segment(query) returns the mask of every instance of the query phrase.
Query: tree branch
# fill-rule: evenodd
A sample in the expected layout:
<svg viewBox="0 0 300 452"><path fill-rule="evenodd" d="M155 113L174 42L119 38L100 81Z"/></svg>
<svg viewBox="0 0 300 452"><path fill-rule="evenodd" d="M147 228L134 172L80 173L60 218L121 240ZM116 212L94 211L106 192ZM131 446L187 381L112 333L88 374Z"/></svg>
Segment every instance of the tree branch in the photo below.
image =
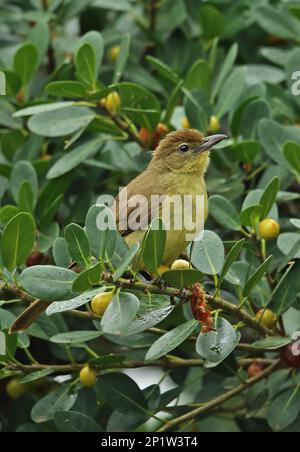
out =
<svg viewBox="0 0 300 452"><path fill-rule="evenodd" d="M243 392L258 382L264 379L273 373L278 367L280 363L280 360L277 360L270 366L258 376L250 379L230 391L198 408L197 408L186 414L169 421L162 427L157 432L165 432L176 427L181 424L195 419L202 415L206 414L212 410L220 406L229 400Z"/></svg>
<svg viewBox="0 0 300 452"><path fill-rule="evenodd" d="M94 367L97 371L101 372L103 370L129 369L133 369L149 367L160 367L166 370L170 370L180 368L189 368L202 367L205 362L201 359L185 359L169 357L166 357L152 362L136 361L127 361L114 364L95 364ZM58 374L70 374L79 372L82 368L86 366L86 363L82 364L51 365L49 364L32 364L30 365L17 363L10 363L5 367L13 371L20 371L27 374L30 373L49 369ZM255 359L242 359L238 361L239 367L245 367L252 363ZM256 360L256 362L265 365L269 365L274 364L277 360L265 359Z"/></svg>
<svg viewBox="0 0 300 452"><path fill-rule="evenodd" d="M150 284L139 282L133 280L119 279L118 281L114 281L112 275L108 273L103 273L102 277L102 281L118 287L126 289L135 290L145 293L157 294L170 296L172 298L178 298L186 302L191 300L192 293L189 291L185 292L184 298L180 290L171 287L163 288ZM220 297L215 298L209 295L206 295L207 302L211 304L215 308L223 310L229 314L230 314L242 321L247 325L264 336L271 335L274 333L259 323L246 311Z"/></svg>

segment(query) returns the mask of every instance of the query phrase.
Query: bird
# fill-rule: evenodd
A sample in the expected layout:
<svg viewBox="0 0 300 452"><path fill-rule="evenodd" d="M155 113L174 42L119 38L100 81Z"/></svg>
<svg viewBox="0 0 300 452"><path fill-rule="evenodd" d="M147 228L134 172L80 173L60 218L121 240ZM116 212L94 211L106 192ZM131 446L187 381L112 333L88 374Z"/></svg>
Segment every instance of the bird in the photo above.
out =
<svg viewBox="0 0 300 452"><path fill-rule="evenodd" d="M163 211L164 201L154 211L150 206L153 195L159 197L167 203L169 199L175 196L183 197L190 196L192 200L191 208L189 212L191 225L195 227L194 234L195 238L208 216L208 197L206 188L205 177L210 161L210 152L213 147L228 137L223 134L212 135L206 137L199 131L195 129L181 129L168 134L160 142L154 152L150 163L146 170L129 183L123 190L126 190L126 201L123 201L122 192L115 198L114 204L117 228L129 247L138 242L142 243L148 227L155 216L160 217ZM163 261L164 265L171 265L179 256L183 254L192 240L187 237L191 231L188 226L178 229L174 227L174 212L172 210L170 228L166 234L166 243ZM23 332L47 309L49 303L37 300L18 317L10 329L10 333ZM141 196L147 201L147 205L138 212L140 229L131 228L127 221L134 213L135 206L131 201L137 196ZM195 206L195 200L197 196L203 197L204 203L202 217L197 217Z"/></svg>

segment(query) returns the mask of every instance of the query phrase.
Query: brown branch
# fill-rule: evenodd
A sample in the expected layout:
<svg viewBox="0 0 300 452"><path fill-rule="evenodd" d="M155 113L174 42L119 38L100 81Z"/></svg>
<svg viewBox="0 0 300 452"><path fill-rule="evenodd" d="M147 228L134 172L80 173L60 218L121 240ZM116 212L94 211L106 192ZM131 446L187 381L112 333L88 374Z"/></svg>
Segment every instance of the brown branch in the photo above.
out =
<svg viewBox="0 0 300 452"><path fill-rule="evenodd" d="M277 360L270 366L258 376L250 379L238 386L232 390L227 392L221 396L216 398L202 406L193 410L186 414L173 419L169 421L162 427L157 432L165 432L175 428L181 424L187 422L191 421L203 415L208 413L216 408L220 407L224 403L243 392L258 382L266 378L274 372L279 366L281 360Z"/></svg>
<svg viewBox="0 0 300 452"><path fill-rule="evenodd" d="M117 282L113 280L112 275L108 273L103 273L102 278L103 282L111 284L121 288L139 291L145 293L157 294L170 296L172 298L184 298L184 302L190 301L192 294L189 290L183 296L181 291L175 288L167 287L169 288L161 288L157 286L132 280L120 279ZM215 308L220 309L242 321L250 327L264 336L271 335L274 333L259 323L246 311L220 297L215 298L207 294L206 298L208 303L209 303Z"/></svg>
<svg viewBox="0 0 300 452"><path fill-rule="evenodd" d="M112 274L108 273L102 273L102 282L110 284L120 288L138 291L144 293L158 294L180 299L183 302L187 302L191 300L192 293L189 291L185 291L184 296L180 290L172 287L162 288L156 285L143 283L135 280L120 279L116 281L113 280ZM211 306L217 309L220 309L242 321L247 325L264 336L273 335L273 332L262 325L246 311L220 297L215 298L207 294L206 299ZM15 294L23 300L32 303L33 299L14 285L7 285L8 290ZM71 315L75 315L79 317L83 317L97 320L99 317L89 312L71 311Z"/></svg>
<svg viewBox="0 0 300 452"><path fill-rule="evenodd" d="M100 372L104 370L129 369L133 369L149 367L160 367L166 370L170 370L180 368L189 368L202 367L205 362L201 359L185 359L169 357L169 358L166 357L152 362L136 361L127 361L109 365L109 363L101 365L102 364L95 364L94 368ZM27 374L30 373L40 371L47 369L53 370L53 372L60 374L78 373L87 363L81 364L51 365L49 364L34 364L28 365L22 364L10 363L5 367L13 371L20 371ZM238 361L239 367L246 367L254 361L254 359L242 359ZM275 364L276 360L266 359L261 359L259 360L255 360L255 362L265 365Z"/></svg>

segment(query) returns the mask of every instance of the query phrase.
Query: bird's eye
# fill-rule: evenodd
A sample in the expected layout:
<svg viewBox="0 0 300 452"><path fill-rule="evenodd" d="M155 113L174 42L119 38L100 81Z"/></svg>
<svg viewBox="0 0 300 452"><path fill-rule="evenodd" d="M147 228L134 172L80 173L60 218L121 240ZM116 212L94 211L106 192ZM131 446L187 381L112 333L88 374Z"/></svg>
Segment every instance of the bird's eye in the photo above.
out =
<svg viewBox="0 0 300 452"><path fill-rule="evenodd" d="M181 152L185 153L189 151L189 146L186 144L182 144L179 148L180 152Z"/></svg>

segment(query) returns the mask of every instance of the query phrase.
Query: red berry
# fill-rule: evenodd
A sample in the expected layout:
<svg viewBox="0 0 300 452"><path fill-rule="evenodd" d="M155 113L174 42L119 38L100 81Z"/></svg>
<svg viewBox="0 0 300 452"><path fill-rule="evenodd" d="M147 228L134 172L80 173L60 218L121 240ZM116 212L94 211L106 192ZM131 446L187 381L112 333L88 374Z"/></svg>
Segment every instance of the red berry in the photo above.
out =
<svg viewBox="0 0 300 452"><path fill-rule="evenodd" d="M298 369L300 368L300 345L299 341L298 341L285 347L282 352L281 357L282 360L285 365L291 368Z"/></svg>
<svg viewBox="0 0 300 452"><path fill-rule="evenodd" d="M32 267L40 264L43 258L43 254L39 252L33 252L28 258L26 262L27 267Z"/></svg>
<svg viewBox="0 0 300 452"><path fill-rule="evenodd" d="M249 378L253 378L258 376L263 372L264 368L261 364L254 362L248 369L247 371L248 375Z"/></svg>

